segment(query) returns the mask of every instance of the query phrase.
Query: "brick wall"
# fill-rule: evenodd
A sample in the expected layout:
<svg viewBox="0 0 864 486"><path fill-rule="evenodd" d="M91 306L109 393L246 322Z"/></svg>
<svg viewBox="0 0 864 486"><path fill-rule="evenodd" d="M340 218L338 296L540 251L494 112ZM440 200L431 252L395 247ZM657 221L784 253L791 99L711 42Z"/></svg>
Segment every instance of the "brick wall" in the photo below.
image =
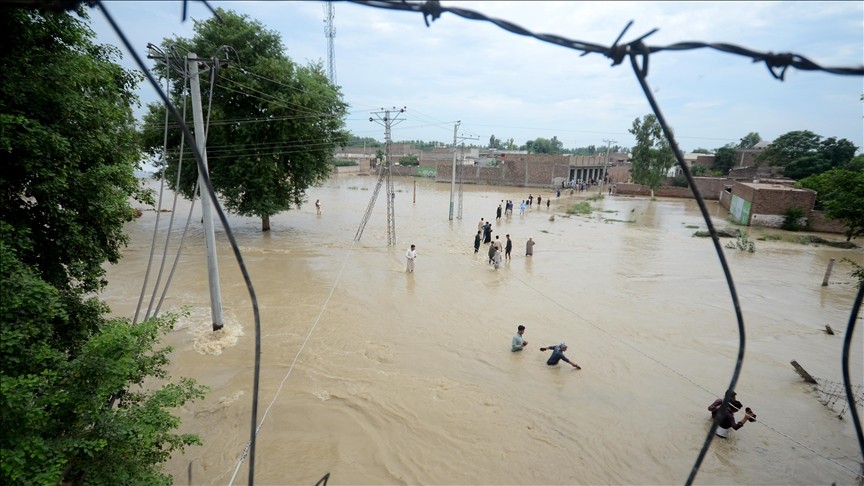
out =
<svg viewBox="0 0 864 486"><path fill-rule="evenodd" d="M817 232L838 233L845 233L846 229L845 225L841 221L828 219L824 212L814 210L809 212L808 217L808 230Z"/></svg>
<svg viewBox="0 0 864 486"><path fill-rule="evenodd" d="M728 180L724 178L700 177L695 177L694 180L704 200L718 200L725 186L729 184ZM655 191L655 196L662 197L676 197L693 198L694 196L689 187L662 186ZM629 183L620 183L616 185L616 193L621 194L645 196L650 196L650 189L641 185Z"/></svg>

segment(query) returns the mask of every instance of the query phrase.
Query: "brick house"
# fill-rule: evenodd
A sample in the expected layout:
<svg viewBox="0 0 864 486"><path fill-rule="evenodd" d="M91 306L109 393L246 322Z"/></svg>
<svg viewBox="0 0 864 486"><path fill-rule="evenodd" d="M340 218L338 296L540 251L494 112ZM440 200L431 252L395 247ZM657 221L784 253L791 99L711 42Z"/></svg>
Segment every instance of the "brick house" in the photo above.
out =
<svg viewBox="0 0 864 486"><path fill-rule="evenodd" d="M720 193L720 204L729 210L732 217L741 224L771 227L781 227L788 209L800 208L807 219L814 206L817 192L807 189L798 189L786 184L774 183L744 182L736 182L730 189Z"/></svg>

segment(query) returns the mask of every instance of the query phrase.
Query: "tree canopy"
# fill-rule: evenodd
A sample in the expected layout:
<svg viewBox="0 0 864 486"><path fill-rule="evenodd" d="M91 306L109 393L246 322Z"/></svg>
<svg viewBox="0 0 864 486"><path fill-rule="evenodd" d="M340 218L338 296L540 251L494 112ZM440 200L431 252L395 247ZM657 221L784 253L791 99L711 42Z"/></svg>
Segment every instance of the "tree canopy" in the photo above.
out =
<svg viewBox="0 0 864 486"><path fill-rule="evenodd" d="M824 210L829 218L842 221L846 228L847 241L854 237L864 235L864 155L859 155L844 165L805 178L798 182L798 186L815 190L817 192L816 207Z"/></svg>
<svg viewBox="0 0 864 486"><path fill-rule="evenodd" d="M739 140L738 148L745 149L749 149L753 148L757 144L762 141L761 136L756 132L751 132L746 135Z"/></svg>
<svg viewBox="0 0 864 486"><path fill-rule="evenodd" d="M634 119L632 126L628 131L635 136L637 144L633 149L631 157L631 177L635 183L650 187L653 198L653 192L666 178L669 170L675 163L675 155L663 135L661 127L654 114L647 114L641 120L638 118Z"/></svg>
<svg viewBox="0 0 864 486"><path fill-rule="evenodd" d="M174 52L192 52L205 59L227 52L228 68L219 69L216 79L212 95L211 127L207 133L209 171L214 188L229 211L242 215L261 217L263 231L270 230L269 216L303 205L307 188L327 180L335 147L346 145L349 135L344 129L344 119L347 109L339 88L329 82L320 63L298 66L287 56L279 34L266 28L259 22L231 11L217 9L220 17L194 22L195 35L192 39L176 38L163 40L163 46L174 46ZM158 104L151 104L145 117L142 138L146 149L157 155L163 146L164 108ZM184 164L178 191L191 199L198 172L190 148L193 141L186 141L184 158L190 163ZM167 169L161 172L174 186L179 166L179 131L173 130L166 155ZM182 70L162 66L160 71L174 81L173 99L179 104L185 85Z"/></svg>
<svg viewBox="0 0 864 486"><path fill-rule="evenodd" d="M527 141L525 145L526 149L529 153L542 154L558 154L562 153L563 143L557 139L557 136L553 136L552 140L541 137L535 138L537 139Z"/></svg>
<svg viewBox="0 0 864 486"><path fill-rule="evenodd" d="M4 162L0 208L0 370L0 476L5 484L57 484L62 482L102 484L163 484L171 481L160 469L171 453L199 441L195 436L173 434L180 422L169 411L204 392L192 381L141 388L145 379L168 378L164 370L170 349L152 350L159 337L171 324L170 320L151 320L134 328L126 319L106 319L107 306L93 296L106 285L104 263L117 261L127 240L122 227L135 216L128 199L145 195L134 175L140 154L136 144L131 104L138 102L133 92L141 76L116 65L117 49L95 44L83 10L75 14L7 8L0 20L0 35L4 48L0 54L0 146Z"/></svg>
<svg viewBox="0 0 864 486"><path fill-rule="evenodd" d="M788 132L774 140L758 157L759 161L766 162L771 165L784 167L784 175L793 179L801 179L824 172L848 162L855 154L857 148L850 140L831 137L823 140L823 137L812 132L805 130Z"/></svg>

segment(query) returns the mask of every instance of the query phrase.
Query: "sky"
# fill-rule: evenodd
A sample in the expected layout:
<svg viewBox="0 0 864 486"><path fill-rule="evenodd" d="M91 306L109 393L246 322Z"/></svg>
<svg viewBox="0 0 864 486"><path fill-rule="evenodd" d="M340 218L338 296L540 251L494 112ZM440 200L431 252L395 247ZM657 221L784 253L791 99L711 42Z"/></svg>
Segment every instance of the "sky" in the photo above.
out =
<svg viewBox="0 0 864 486"><path fill-rule="evenodd" d="M599 53L580 57L581 52L510 33L493 24L445 13L427 28L421 13L386 10L347 2L335 2L335 78L350 109L345 126L355 135L384 141L384 127L368 120L378 111L406 108L392 127L392 140L420 140L453 143L455 122L459 121L458 141L486 146L491 136L520 145L531 139L556 137L568 148L614 144L632 147L636 141L628 131L634 120L652 111L628 60L616 66ZM517 25L530 31L610 46L631 19L633 23L621 42L631 41L654 29L660 29L644 41L652 47L688 41L735 44L759 52L792 52L824 66L857 67L864 65L864 2L706 2L444 1L442 5L473 10ZM859 147L864 146L864 77L787 69L785 81L776 80L765 66L748 58L709 49L658 52L650 56L647 82L684 153L698 148L715 149L755 131L768 142L790 131L809 130L824 137L846 138ZM212 1L208 4L245 14L280 34L288 56L297 63L327 62L328 45L325 33L325 1ZM114 17L139 54L146 57L148 43L160 44L167 36L193 37L193 19L205 20L212 15L202 2L188 2L188 20L182 21L183 1L105 1L106 10ZM100 10L91 9L91 24L99 43L118 45L124 53L123 66L138 68ZM143 104L156 101L157 93L145 80L138 91Z"/></svg>

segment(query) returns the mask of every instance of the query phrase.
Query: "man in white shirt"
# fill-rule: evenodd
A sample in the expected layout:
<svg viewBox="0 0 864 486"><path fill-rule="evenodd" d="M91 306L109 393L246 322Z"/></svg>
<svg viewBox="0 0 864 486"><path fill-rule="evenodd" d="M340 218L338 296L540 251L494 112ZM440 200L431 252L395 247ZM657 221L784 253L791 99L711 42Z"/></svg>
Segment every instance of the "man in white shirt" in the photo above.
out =
<svg viewBox="0 0 864 486"><path fill-rule="evenodd" d="M414 243L412 244L409 249L406 253L407 262L407 266L406 271L409 273L413 273L414 269L414 261L417 256Z"/></svg>
<svg viewBox="0 0 864 486"><path fill-rule="evenodd" d="M518 325L517 331L512 340L511 351L515 352L524 350L523 349L528 343L524 341L523 336L525 329L525 325Z"/></svg>

